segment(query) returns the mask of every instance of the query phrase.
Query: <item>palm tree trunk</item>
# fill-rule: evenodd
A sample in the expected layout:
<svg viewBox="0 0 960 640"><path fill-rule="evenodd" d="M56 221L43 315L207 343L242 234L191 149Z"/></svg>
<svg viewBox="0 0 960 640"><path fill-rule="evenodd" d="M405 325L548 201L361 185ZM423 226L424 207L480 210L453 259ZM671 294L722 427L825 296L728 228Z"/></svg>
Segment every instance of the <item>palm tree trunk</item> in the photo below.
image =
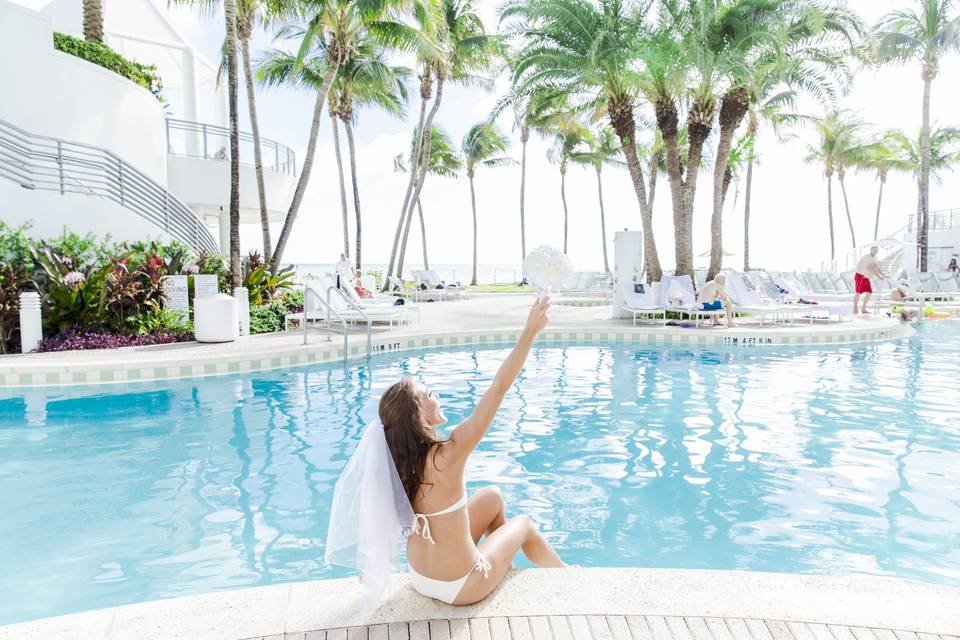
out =
<svg viewBox="0 0 960 640"><path fill-rule="evenodd" d="M711 281L722 268L722 221L725 196L725 185L729 185L726 175L729 164L729 156L736 130L747 113L749 98L746 90L741 87L736 87L726 92L721 103L719 118L720 133L714 166L713 205L711 220L711 238L710 261L707 278Z"/></svg>
<svg viewBox="0 0 960 640"><path fill-rule="evenodd" d="M249 54L249 37L240 39L241 53L243 62L249 115L254 149L255 171L259 201L264 262L271 263L272 245L269 226L269 216L266 202L260 133L255 98L255 89Z"/></svg>
<svg viewBox="0 0 960 640"><path fill-rule="evenodd" d="M337 116L333 111L330 111L330 119L332 127L335 154L338 172L339 188L342 214L343 230L343 251L345 255L349 256L349 242L348 211L343 166L338 127Z"/></svg>
<svg viewBox="0 0 960 640"><path fill-rule="evenodd" d="M436 91L433 104L424 124L424 128L431 133L424 138L417 179L415 184L414 191L406 217L405 227L400 251L397 263L397 278L401 276L413 213L414 204L419 200L429 165L432 143L432 124L441 102L444 80L440 76L437 81Z"/></svg>
<svg viewBox="0 0 960 640"><path fill-rule="evenodd" d="M349 117L343 119L348 142L348 150L350 163L354 205L356 232L355 255L355 269L361 269L361 213L358 182L358 175L356 167L356 157L355 142L353 134L351 119Z"/></svg>
<svg viewBox="0 0 960 640"><path fill-rule="evenodd" d="M751 153L747 166L745 193L744 220L744 242L743 249L744 257L743 268L745 273L750 270L749 255L749 234L751 207L752 178L754 161Z"/></svg>
<svg viewBox="0 0 960 640"><path fill-rule="evenodd" d="M676 102L672 100L659 101L655 106L657 125L661 133L663 143L667 177L670 188L675 240L675 256L681 256L681 243L684 209L684 194L683 165L681 160L679 142L679 117ZM676 273L681 275L680 267L681 263L678 258Z"/></svg>
<svg viewBox="0 0 960 640"><path fill-rule="evenodd" d="M275 276L281 265L281 258L300 207L310 176L315 156L316 146L322 113L328 92L339 65L339 59L327 69L316 98L307 149L301 169L301 173L274 252L271 270Z"/></svg>
<svg viewBox="0 0 960 640"><path fill-rule="evenodd" d="M528 127L524 126L521 132L522 151L521 168L520 203L521 249L522 258L521 263L526 258L525 239L525 184L527 144L529 136L529 131Z"/></svg>
<svg viewBox="0 0 960 640"><path fill-rule="evenodd" d="M648 207L652 212L654 204L659 170L658 168L662 157L662 151L657 151L652 158L650 168L648 203Z"/></svg>
<svg viewBox="0 0 960 640"><path fill-rule="evenodd" d="M929 192L931 152L930 143L930 98L932 81L936 68L935 63L925 62L923 72L924 86L922 108L922 124L920 137L921 157L921 167L919 179L918 218L918 236L917 241L919 257L919 270L924 273L928 269Z"/></svg>
<svg viewBox="0 0 960 640"><path fill-rule="evenodd" d="M103 16L101 0L83 0L83 31L85 40L93 42L98 42L102 43L104 38L103 31Z"/></svg>
<svg viewBox="0 0 960 640"><path fill-rule="evenodd" d="M598 195L600 211L601 233L603 253L604 269L605 273L610 273L607 248L606 242L605 219L605 213L603 201L602 186L601 169L598 167L596 171L598 184Z"/></svg>
<svg viewBox="0 0 960 640"><path fill-rule="evenodd" d="M831 263L835 262L835 249L834 226L832 208L832 176L828 175L827 178L828 212L828 220L830 239L830 255Z"/></svg>
<svg viewBox="0 0 960 640"><path fill-rule="evenodd" d="M852 247L856 248L857 245L855 235L854 227L848 201L847 193L845 189L844 175L841 173L837 175L840 184L844 202L846 215L851 235Z"/></svg>
<svg viewBox="0 0 960 640"><path fill-rule="evenodd" d="M475 197L474 182L472 172L469 176L471 201L473 220L473 256L472 273L471 286L475 286L478 284L477 271L478 262L477 251L478 246L477 241L477 218Z"/></svg>
<svg viewBox="0 0 960 640"><path fill-rule="evenodd" d="M620 141L627 164L632 183L641 213L641 220L644 237L644 253L646 274L651 282L658 282L662 276L662 272L653 233L652 222L652 209L647 200L646 188L642 167L640 163L635 144L636 128L631 105L619 110L612 105L607 115Z"/></svg>
<svg viewBox="0 0 960 640"><path fill-rule="evenodd" d="M876 242L878 238L878 233L880 216L883 193L885 182L885 178L881 177L880 181L880 185L878 195L876 214L875 219L874 242Z"/></svg>
<svg viewBox="0 0 960 640"><path fill-rule="evenodd" d="M224 0L224 6L226 29L226 41L225 45L228 76L229 133L230 141L230 192L229 217L231 289L241 286L242 280L240 261L240 250L239 227L240 218L239 203L239 142L238 119L238 82L236 33L237 29L235 0Z"/></svg>
<svg viewBox="0 0 960 640"><path fill-rule="evenodd" d="M566 171L565 167L561 167L560 174L561 172L561 197L564 213L563 253L568 254L568 209L565 194L565 175Z"/></svg>
<svg viewBox="0 0 960 640"><path fill-rule="evenodd" d="M402 235L409 202L415 186L415 178L417 167L417 161L420 156L424 130L424 123L426 111L426 106L429 100L429 94L427 90L429 86L429 76L421 82L421 106L417 126L418 136L412 157L413 159L401 211L396 230L387 271L387 276L384 280L383 292L390 289L389 276L393 273L397 258L397 253ZM429 74L429 69L424 73Z"/></svg>
<svg viewBox="0 0 960 640"><path fill-rule="evenodd" d="M422 239L422 248L424 269L430 270L428 258L427 243L424 218L421 201L418 199L417 203Z"/></svg>
<svg viewBox="0 0 960 640"><path fill-rule="evenodd" d="M704 147L712 128L713 105L705 101L695 100L688 113L687 126L689 144L686 166L686 176L682 178L682 206L679 226L675 227L676 243L676 268L675 275L689 275L693 278L693 214L698 176Z"/></svg>

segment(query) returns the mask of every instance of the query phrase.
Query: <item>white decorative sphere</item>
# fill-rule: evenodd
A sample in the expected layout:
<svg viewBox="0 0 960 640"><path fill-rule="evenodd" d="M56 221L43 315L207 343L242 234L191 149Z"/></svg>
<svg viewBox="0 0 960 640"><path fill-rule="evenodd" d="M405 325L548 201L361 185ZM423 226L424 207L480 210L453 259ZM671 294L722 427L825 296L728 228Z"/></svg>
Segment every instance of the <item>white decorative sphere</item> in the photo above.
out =
<svg viewBox="0 0 960 640"><path fill-rule="evenodd" d="M568 257L558 249L547 245L543 245L528 253L523 263L523 272L526 280L541 290L547 290L551 288L561 288L569 282L573 273L572 265Z"/></svg>

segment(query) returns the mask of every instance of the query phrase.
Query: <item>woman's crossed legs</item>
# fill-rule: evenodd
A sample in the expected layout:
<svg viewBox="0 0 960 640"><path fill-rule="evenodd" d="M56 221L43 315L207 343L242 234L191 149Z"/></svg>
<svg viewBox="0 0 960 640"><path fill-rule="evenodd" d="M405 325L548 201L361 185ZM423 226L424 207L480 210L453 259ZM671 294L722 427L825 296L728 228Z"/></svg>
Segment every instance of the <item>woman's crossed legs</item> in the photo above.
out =
<svg viewBox="0 0 960 640"><path fill-rule="evenodd" d="M501 491L496 487L490 486L477 491L467 502L472 536L476 544L485 535L484 542L477 547L491 566L489 574L479 571L472 572L453 603L459 605L473 604L485 598L499 583L512 565L512 559L521 547L529 560L540 567L561 567L566 566L537 527L528 516L520 515L507 519Z"/></svg>

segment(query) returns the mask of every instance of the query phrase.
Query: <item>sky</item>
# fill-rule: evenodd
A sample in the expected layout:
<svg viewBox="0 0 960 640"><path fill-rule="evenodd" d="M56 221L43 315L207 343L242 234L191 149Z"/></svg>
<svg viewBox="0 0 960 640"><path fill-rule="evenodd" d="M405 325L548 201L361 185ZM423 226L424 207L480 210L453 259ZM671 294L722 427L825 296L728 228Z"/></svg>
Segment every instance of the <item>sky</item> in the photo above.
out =
<svg viewBox="0 0 960 640"><path fill-rule="evenodd" d="M770 129L762 129L757 145L759 161L754 170L750 240L751 266L778 269L819 268L830 254L825 183L820 167L804 164L802 141L779 141ZM408 118L397 120L376 111L358 111L355 127L363 230L364 263L387 262L406 185L406 175L394 172L393 157L407 151L418 104L417 87L411 86ZM342 218L330 121L324 113L311 181L284 259L296 263L334 263L342 247ZM897 128L916 133L920 128L922 83L917 63L903 66L860 70L839 107L852 109L878 130ZM518 166L477 169L475 180L480 264L520 264L519 171ZM430 262L438 264L469 264L472 248L469 180L429 177L421 197L426 222ZM527 149L526 250L545 244L563 246L563 220L559 169L545 158L549 143L532 135ZM596 173L592 169L571 167L565 181L570 220L569 256L577 269L603 269ZM306 150L314 96L288 89L263 89L256 93L261 134L296 149L299 164ZM485 119L507 84L501 78L492 92L458 87L447 88L435 122L459 144L469 127ZM602 177L611 268L614 230L641 229L638 207L626 169L606 168ZM847 175L847 190L857 243L862 245L872 239L879 184L871 173ZM891 175L885 188L879 236L899 234L916 206L916 186L909 175ZM942 125L960 125L957 105L960 101L960 55L944 59L932 92L932 122ZM174 21L207 58L215 61L224 30L222 18L178 7L168 9ZM723 224L725 267L742 267L743 223L742 187L731 186ZM666 176L660 177L654 211L654 235L663 267L674 265L673 224ZM699 183L694 216L694 255L710 251L712 171L705 170ZM960 207L960 184L955 173L945 173L942 184L931 183L931 210ZM870 25L891 9L906 8L917 0L849 0L848 5ZM840 190L834 183L834 212L838 259L844 259L852 245ZM498 0L477 0L478 11L490 30L495 29ZM506 114L497 124L511 139L510 157L520 160L519 135ZM243 250L260 249L259 226L245 224L240 232ZM421 245L418 227L411 231L408 262L420 263ZM277 45L271 33L256 33L252 48L257 53ZM169 92L170 116L183 117L176 92ZM241 127L249 131L245 96L240 90ZM803 109L812 114L823 110L811 101ZM35 9L46 0L18 0ZM708 257L696 257L696 266L707 266ZM812 141L810 133L798 128L797 135ZM271 228L275 239L280 233L279 223ZM652 117L649 104L640 109ZM395 61L413 66L410 59Z"/></svg>

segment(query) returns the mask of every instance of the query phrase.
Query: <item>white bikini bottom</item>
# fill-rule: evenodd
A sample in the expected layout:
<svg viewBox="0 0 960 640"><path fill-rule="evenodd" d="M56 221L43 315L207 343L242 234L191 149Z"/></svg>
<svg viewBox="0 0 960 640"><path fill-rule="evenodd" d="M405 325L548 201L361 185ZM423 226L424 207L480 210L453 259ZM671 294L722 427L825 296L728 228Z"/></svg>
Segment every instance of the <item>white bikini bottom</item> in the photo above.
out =
<svg viewBox="0 0 960 640"><path fill-rule="evenodd" d="M482 571L485 578L489 578L489 572L492 564L479 552L474 566L466 575L459 579L451 581L436 580L419 574L410 565L409 572L410 583L416 591L423 595L449 604L453 604L467 580L474 571Z"/></svg>

